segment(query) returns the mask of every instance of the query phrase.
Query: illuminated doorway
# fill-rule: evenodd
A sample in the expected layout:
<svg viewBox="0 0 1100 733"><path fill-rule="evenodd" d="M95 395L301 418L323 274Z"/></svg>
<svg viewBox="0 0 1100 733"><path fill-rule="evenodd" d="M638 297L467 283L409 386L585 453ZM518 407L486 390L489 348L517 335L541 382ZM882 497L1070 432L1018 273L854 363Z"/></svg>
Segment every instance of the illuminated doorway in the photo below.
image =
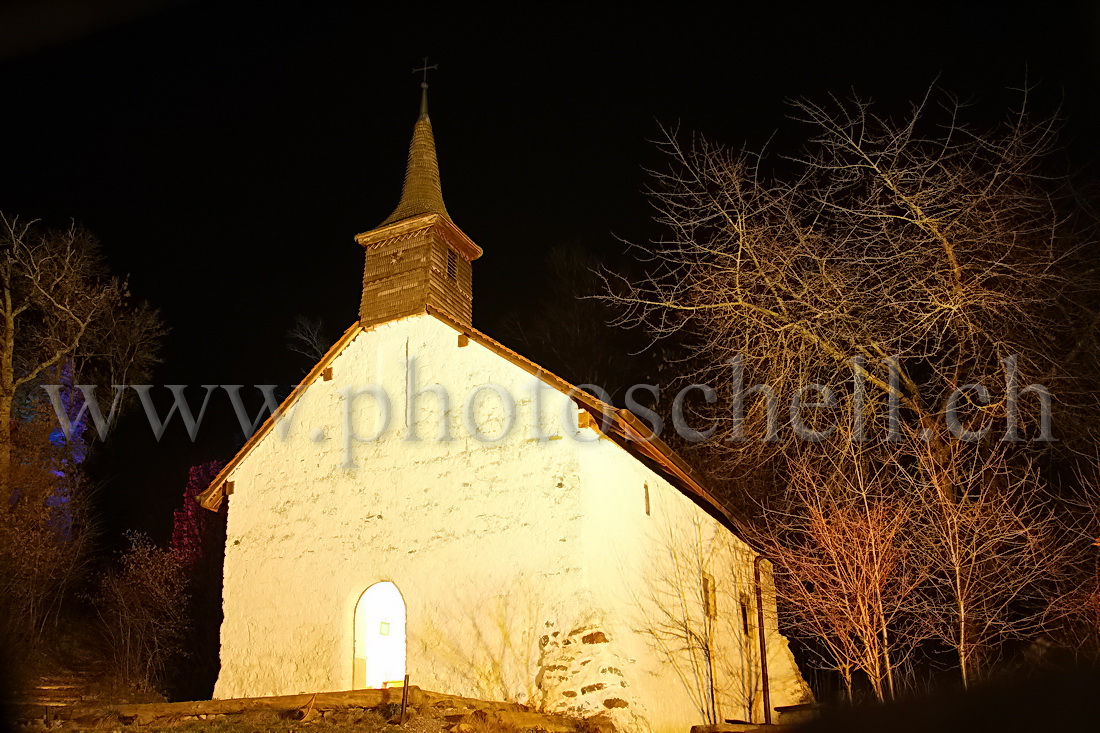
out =
<svg viewBox="0 0 1100 733"><path fill-rule="evenodd" d="M373 689L401 685L404 679L406 660L405 605L401 595L394 583L386 581L374 584L363 593L356 605L354 627L353 689Z"/></svg>

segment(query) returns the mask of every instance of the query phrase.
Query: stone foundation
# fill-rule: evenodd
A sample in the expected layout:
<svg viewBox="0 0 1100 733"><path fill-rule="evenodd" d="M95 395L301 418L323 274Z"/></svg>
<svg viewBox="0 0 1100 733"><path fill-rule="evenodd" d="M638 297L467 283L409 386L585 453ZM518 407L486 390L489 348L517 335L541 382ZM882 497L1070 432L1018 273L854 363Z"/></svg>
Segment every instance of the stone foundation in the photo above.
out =
<svg viewBox="0 0 1100 733"><path fill-rule="evenodd" d="M634 660L623 660L617 655L614 640L598 622L584 623L564 632L548 621L546 631L539 639L540 658L537 684L543 698L543 708L549 712L585 718L597 717L608 720L619 730L639 730L640 702L636 697L623 670Z"/></svg>

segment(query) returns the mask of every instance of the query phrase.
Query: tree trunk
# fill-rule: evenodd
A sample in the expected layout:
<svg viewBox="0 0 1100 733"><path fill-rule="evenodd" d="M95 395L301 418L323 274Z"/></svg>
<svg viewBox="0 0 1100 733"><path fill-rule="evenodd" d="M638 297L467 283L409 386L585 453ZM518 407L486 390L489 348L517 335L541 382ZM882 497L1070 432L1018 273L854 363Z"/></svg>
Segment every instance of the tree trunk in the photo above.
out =
<svg viewBox="0 0 1100 733"><path fill-rule="evenodd" d="M0 386L0 494L9 504L8 508L12 508L11 499L11 493L12 489L10 480L12 452L12 417L13 395L6 389Z"/></svg>
<svg viewBox="0 0 1100 733"><path fill-rule="evenodd" d="M15 387L14 360L15 334L15 315L12 310L11 291L5 286L0 304L3 308L2 315L2 332L0 332L0 495L9 502L9 511L13 506L11 502L11 491L12 429L13 416L12 411Z"/></svg>
<svg viewBox="0 0 1100 733"><path fill-rule="evenodd" d="M854 704L854 697L852 673L850 665L841 665L839 669L845 688L845 690L849 704Z"/></svg>
<svg viewBox="0 0 1100 733"><path fill-rule="evenodd" d="M891 700L896 699L896 693L893 669L890 652L888 630L884 621L881 628L883 665L885 674L886 686L886 690Z"/></svg>
<svg viewBox="0 0 1100 733"><path fill-rule="evenodd" d="M971 649L968 638L968 627L969 625L964 606L960 600L959 607L958 632L958 654L961 678L964 689L968 689L970 682Z"/></svg>

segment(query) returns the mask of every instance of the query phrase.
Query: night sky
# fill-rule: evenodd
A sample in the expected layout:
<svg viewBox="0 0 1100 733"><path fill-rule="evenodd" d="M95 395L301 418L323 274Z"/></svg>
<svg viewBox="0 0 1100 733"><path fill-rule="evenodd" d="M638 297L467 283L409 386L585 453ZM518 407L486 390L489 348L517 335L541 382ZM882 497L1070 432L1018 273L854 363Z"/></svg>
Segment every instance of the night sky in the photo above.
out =
<svg viewBox="0 0 1100 733"><path fill-rule="evenodd" d="M664 123L738 147L758 147L775 134L775 145L791 151L802 131L787 118L791 98L857 93L899 112L933 82L975 104L972 120L992 119L1017 98L1010 88L1037 82L1036 110L1061 110L1069 152L1077 166L1095 171L1100 152L1100 6L1067 4L1055 11L1034 2L1010 12L999 3L954 5L907 4L898 13L846 4L725 3L723 10L669 2L659 12L564 5L495 5L490 13L454 2L445 9L404 2L109 2L41 1L0 5L0 210L65 226L72 218L101 238L114 271L130 274L133 293L158 307L171 328L155 384L293 384L311 365L287 349L285 333L296 314L322 318L332 341L356 319L363 257L352 235L376 226L396 205L420 88L411 70L426 53L441 68L431 76L430 103L447 206L456 223L486 251L475 264L475 325L493 335L502 319L527 313L538 296L545 253L557 244L578 244L615 265L625 253L619 238L641 242L657 235L644 194L646 168L663 164L652 142ZM107 534L132 526L165 537L190 464L230 456L244 439L223 393L216 395L198 442L192 445L178 422L159 446L142 420L131 415L94 464Z"/></svg>

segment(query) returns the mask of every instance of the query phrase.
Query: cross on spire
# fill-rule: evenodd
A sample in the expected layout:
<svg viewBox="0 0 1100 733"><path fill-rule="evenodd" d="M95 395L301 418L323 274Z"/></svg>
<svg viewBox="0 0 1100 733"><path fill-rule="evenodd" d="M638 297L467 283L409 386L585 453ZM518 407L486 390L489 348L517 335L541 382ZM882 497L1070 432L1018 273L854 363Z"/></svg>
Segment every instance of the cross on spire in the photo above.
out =
<svg viewBox="0 0 1100 733"><path fill-rule="evenodd" d="M438 69L438 64L429 65L427 55L423 59L423 66L412 69L412 73L422 73L422 79L421 86L426 89L428 85L427 82L427 74L429 70L434 70Z"/></svg>

